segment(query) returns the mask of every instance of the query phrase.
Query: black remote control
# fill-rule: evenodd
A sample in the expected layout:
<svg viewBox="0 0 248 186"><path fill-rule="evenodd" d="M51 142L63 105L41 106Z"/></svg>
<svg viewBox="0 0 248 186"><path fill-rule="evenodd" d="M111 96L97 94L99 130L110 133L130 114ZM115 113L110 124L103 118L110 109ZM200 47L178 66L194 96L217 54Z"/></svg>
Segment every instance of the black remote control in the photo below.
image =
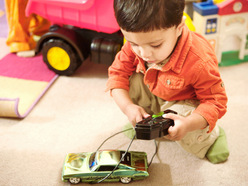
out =
<svg viewBox="0 0 248 186"><path fill-rule="evenodd" d="M162 137L168 134L168 129L170 126L174 126L174 121L170 119L164 118L162 116L163 114L170 113L177 114L177 112L173 111L168 109L158 115L152 116L150 116L137 123L136 124L135 128L136 134L136 138L138 139L149 140Z"/></svg>

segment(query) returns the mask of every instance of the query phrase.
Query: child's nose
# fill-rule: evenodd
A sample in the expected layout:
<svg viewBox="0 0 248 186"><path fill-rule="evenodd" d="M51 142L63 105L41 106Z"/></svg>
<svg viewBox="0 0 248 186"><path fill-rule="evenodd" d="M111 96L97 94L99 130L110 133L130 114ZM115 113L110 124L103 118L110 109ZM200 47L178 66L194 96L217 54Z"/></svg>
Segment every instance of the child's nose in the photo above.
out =
<svg viewBox="0 0 248 186"><path fill-rule="evenodd" d="M143 59L149 59L151 56L151 51L147 48L140 48L140 54Z"/></svg>

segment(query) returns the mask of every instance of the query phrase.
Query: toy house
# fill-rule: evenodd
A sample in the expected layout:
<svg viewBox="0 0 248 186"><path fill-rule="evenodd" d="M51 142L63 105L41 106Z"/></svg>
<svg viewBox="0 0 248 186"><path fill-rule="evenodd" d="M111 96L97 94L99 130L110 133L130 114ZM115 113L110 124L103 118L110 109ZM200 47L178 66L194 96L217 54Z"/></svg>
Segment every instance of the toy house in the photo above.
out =
<svg viewBox="0 0 248 186"><path fill-rule="evenodd" d="M194 3L193 8L194 8L193 19L194 24L197 32L203 35L207 39L209 40L215 51L220 65L225 66L235 64L246 61L248 61L248 0L226 0L215 4L212 0L208 0L208 1L200 3Z"/></svg>

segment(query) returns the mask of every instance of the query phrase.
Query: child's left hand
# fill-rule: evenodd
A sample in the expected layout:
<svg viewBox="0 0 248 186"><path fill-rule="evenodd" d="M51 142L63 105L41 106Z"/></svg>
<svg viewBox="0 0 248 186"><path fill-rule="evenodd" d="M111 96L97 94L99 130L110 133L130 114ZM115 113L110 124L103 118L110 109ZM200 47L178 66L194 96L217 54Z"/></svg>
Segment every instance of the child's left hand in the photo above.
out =
<svg viewBox="0 0 248 186"><path fill-rule="evenodd" d="M164 138L175 141L178 141L182 139L189 131L187 129L187 118L176 114L167 113L169 114L164 114L163 117L166 118L174 120L174 126L170 126L168 130L169 135L164 136Z"/></svg>
<svg viewBox="0 0 248 186"><path fill-rule="evenodd" d="M196 113L192 113L192 114L186 117L170 113L162 115L164 118L168 118L174 120L174 126L169 127L168 132L169 133L165 138L170 140L177 141L178 141L184 138L185 135L189 132L196 130L202 129L208 126L208 124L206 120L200 115Z"/></svg>

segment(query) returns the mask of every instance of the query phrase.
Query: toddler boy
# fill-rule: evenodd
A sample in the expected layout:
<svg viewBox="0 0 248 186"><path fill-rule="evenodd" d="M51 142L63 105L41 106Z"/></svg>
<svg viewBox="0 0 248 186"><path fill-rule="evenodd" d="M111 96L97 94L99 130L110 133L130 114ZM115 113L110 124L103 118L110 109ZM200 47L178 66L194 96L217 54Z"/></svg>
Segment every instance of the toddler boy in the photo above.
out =
<svg viewBox="0 0 248 186"><path fill-rule="evenodd" d="M163 116L174 120L175 125L169 128L166 138L175 141L179 144L187 151L201 158L207 157L211 162L215 163L224 162L229 156L224 130L216 126L216 121L225 114L227 101L224 85L221 79L218 69L218 63L214 52L210 44L200 35L189 30L184 23L183 13L185 5L185 0L115 0L114 5L115 15L118 23L124 36L127 41L117 55L113 63L109 69L109 78L107 84L107 90L110 90L114 100L133 125L152 114L169 109L176 111L179 114L168 114Z"/></svg>

